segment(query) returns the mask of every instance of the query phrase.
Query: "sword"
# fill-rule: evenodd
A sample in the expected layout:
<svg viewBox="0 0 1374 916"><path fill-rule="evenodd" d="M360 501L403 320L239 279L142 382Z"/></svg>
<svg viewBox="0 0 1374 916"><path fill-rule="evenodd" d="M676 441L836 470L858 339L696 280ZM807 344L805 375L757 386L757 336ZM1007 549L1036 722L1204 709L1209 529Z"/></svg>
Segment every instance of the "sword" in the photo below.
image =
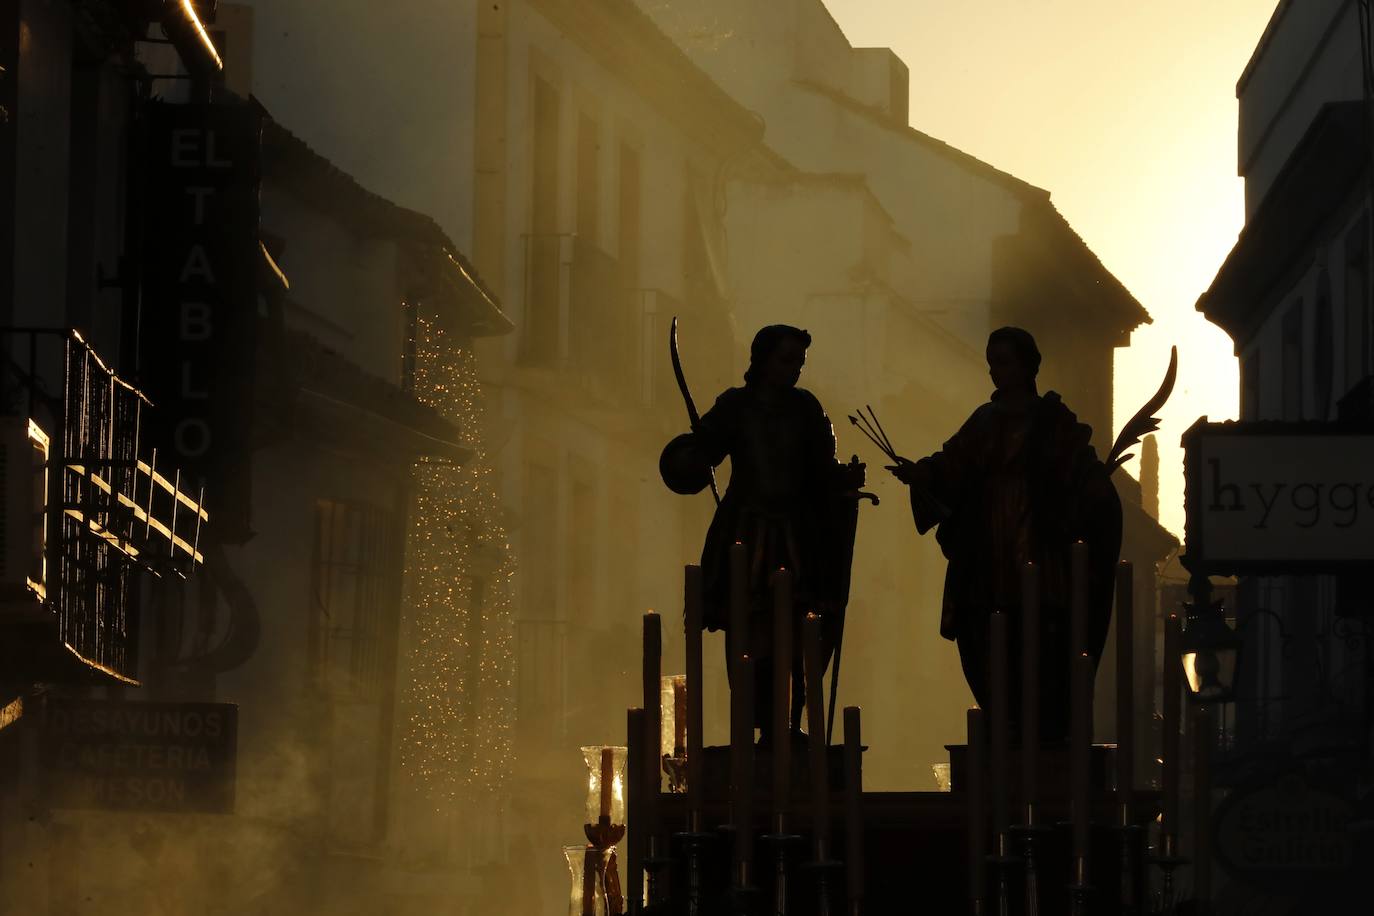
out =
<svg viewBox="0 0 1374 916"><path fill-rule="evenodd" d="M671 321L670 334L670 358L677 384L684 401L689 420L690 429L695 432L700 422L700 418L692 397L682 368L677 337L677 329L678 319L674 316ZM718 491L713 467L709 469L710 479L710 488L716 504L719 505L721 500Z"/></svg>

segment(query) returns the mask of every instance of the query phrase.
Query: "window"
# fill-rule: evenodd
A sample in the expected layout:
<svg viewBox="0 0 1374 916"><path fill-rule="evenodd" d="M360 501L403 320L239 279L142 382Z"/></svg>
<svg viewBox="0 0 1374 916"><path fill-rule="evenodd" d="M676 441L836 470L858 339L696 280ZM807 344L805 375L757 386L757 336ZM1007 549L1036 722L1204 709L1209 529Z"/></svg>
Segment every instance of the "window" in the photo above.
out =
<svg viewBox="0 0 1374 916"><path fill-rule="evenodd" d="M1330 410L1334 365L1333 317L1329 274L1324 268L1318 276L1313 325L1312 368L1312 384L1314 419L1326 420Z"/></svg>
<svg viewBox="0 0 1374 916"><path fill-rule="evenodd" d="M624 277L624 287L628 289L639 288L641 225L641 182L639 153L630 145L622 143L620 150L619 196L619 258Z"/></svg>
<svg viewBox="0 0 1374 916"><path fill-rule="evenodd" d="M577 200L576 233L586 241L595 243L597 239L599 216L599 138L597 122L585 113L580 116L577 141Z"/></svg>
<svg viewBox="0 0 1374 916"><path fill-rule="evenodd" d="M1303 301L1299 298L1284 316L1282 330L1282 365L1283 409L1282 420L1302 420L1303 413Z"/></svg>
<svg viewBox="0 0 1374 916"><path fill-rule="evenodd" d="M1345 343L1347 388L1354 385L1370 373L1370 337L1368 223L1368 215L1364 215L1346 237L1345 294Z"/></svg>
<svg viewBox="0 0 1374 916"><path fill-rule="evenodd" d="M332 693L357 697L374 697L383 693L393 660L400 558L392 514L377 507L350 502L317 499L311 582L310 626L308 632L312 682Z"/></svg>

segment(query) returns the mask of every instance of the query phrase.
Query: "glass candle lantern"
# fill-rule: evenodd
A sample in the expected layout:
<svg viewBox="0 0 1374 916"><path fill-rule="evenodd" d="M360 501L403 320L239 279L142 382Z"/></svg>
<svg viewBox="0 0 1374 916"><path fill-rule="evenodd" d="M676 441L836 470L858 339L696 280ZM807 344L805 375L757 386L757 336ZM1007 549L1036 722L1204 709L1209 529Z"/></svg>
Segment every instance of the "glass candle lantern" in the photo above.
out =
<svg viewBox="0 0 1374 916"><path fill-rule="evenodd" d="M627 755L627 747L599 746L585 746L581 748L588 771L586 807L586 824L596 825L605 817L611 825L622 826L626 823L625 786Z"/></svg>
<svg viewBox="0 0 1374 916"><path fill-rule="evenodd" d="M671 758L683 758L686 754L686 675L669 675L661 677L660 705L661 710L660 729L660 756Z"/></svg>
<svg viewBox="0 0 1374 916"><path fill-rule="evenodd" d="M598 862L603 870L610 857L611 850L600 850L584 845L570 845L563 848L569 870L570 888L569 916L605 916L609 912L604 891L604 884L598 873L588 876L586 870L589 863L595 867ZM587 894L591 895L590 907L587 902Z"/></svg>

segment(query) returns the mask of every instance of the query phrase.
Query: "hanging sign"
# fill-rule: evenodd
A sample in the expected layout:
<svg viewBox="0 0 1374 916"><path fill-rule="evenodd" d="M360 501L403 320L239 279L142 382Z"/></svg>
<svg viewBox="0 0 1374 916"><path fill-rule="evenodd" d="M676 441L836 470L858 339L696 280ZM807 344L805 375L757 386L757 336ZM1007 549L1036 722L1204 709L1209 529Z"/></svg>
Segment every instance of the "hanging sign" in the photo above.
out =
<svg viewBox="0 0 1374 916"><path fill-rule="evenodd" d="M1271 574L1336 571L1374 562L1374 427L1325 423L1197 422L1184 435L1186 482L1186 550L1189 560L1210 573L1256 573Z"/></svg>
<svg viewBox="0 0 1374 916"><path fill-rule="evenodd" d="M40 750L49 801L56 807L153 811L231 813L234 807L237 724L237 705L212 703L156 703L62 699L47 702Z"/></svg>

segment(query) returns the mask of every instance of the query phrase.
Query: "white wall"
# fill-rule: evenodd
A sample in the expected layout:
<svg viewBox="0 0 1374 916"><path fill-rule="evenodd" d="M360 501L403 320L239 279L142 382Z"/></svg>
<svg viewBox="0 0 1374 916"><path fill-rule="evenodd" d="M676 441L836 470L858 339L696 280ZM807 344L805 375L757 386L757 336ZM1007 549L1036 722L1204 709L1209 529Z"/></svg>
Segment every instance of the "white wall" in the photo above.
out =
<svg viewBox="0 0 1374 916"><path fill-rule="evenodd" d="M1303 0L1286 3L1280 17L1270 25L1266 42L1258 48L1248 73L1238 82L1239 115L1238 173L1246 178L1245 196L1247 217L1253 213L1325 102L1361 99L1360 38L1356 0Z"/></svg>

